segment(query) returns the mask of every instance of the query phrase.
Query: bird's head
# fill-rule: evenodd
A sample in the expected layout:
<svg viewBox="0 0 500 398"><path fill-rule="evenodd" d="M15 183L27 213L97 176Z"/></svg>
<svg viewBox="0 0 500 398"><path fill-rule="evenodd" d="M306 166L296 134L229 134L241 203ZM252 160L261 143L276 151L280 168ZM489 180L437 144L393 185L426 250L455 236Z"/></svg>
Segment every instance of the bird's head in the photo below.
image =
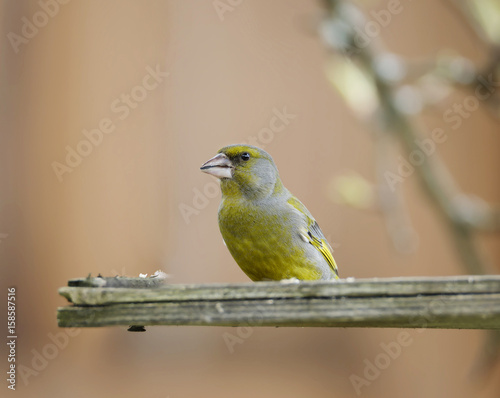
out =
<svg viewBox="0 0 500 398"><path fill-rule="evenodd" d="M249 198L255 199L267 197L273 194L280 194L284 189L281 183L277 169L271 156L263 150L254 146L237 144L224 147L219 150L217 155L206 162L201 166L201 170L206 173L215 176L221 180L221 188L223 195L230 196L235 196L242 195Z"/></svg>

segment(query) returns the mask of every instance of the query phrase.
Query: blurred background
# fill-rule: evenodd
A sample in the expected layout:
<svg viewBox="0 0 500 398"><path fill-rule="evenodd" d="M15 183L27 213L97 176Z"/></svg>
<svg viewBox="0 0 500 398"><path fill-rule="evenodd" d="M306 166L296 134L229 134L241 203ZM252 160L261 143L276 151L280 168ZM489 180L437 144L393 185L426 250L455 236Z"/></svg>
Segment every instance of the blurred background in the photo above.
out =
<svg viewBox="0 0 500 398"><path fill-rule="evenodd" d="M457 275L475 272L497 273L500 254L498 236L490 233L487 204L500 201L500 141L496 95L498 50L491 51L499 35L496 2L483 1L475 16L492 17L494 24L467 17L467 1L366 1L358 4L301 0L205 0L201 1L63 0L18 1L4 0L0 4L0 118L0 249L2 297L5 303L7 286L17 287L17 395L25 397L136 397L358 397L497 397L500 392L500 366L475 372L486 335L485 331L407 330L412 340L386 368L371 374L369 369L388 343L396 341L402 330L386 329L149 327L147 333L129 333L123 328L65 330L56 326L56 308L68 304L56 291L71 278L100 274L136 276L161 269L170 275L170 283L248 282L222 243L216 220L220 195L216 182L198 169L224 145L246 142L265 148L274 158L286 186L308 206L333 246L342 278ZM419 132L431 140L433 130L441 128L445 137L423 162L424 170L438 161L447 168L443 182L473 225L460 243L442 212L420 182L420 167L402 174L397 170L412 159L398 132ZM2 369L7 370L6 344L2 344ZM470 249L475 260L464 261L463 247Z"/></svg>

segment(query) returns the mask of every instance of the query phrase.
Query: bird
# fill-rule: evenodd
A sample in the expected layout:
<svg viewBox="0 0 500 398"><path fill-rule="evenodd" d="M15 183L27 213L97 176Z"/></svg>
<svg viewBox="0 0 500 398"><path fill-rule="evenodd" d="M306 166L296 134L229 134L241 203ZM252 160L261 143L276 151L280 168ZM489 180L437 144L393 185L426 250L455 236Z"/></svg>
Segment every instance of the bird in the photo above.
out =
<svg viewBox="0 0 500 398"><path fill-rule="evenodd" d="M243 272L253 281L294 281L317 280L335 280L339 278L337 265L333 257L332 249L316 221L306 207L286 189L281 180L276 166L271 156L264 150L254 146L242 144L224 146L210 159L201 166L201 171L216 177L220 180L222 196L218 212L218 220L219 228L225 244L230 253Z"/></svg>

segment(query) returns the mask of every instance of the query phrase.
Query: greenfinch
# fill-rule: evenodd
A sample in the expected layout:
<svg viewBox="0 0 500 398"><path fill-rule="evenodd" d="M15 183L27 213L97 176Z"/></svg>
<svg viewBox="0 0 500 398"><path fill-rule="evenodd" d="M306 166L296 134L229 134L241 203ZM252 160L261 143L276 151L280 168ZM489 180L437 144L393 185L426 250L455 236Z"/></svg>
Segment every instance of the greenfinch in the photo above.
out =
<svg viewBox="0 0 500 398"><path fill-rule="evenodd" d="M248 277L253 281L276 280L329 280L338 279L338 269L332 254L332 250L318 224L304 205L284 187L280 179L277 168L271 156L263 150L254 146L237 144L224 147L216 155L201 166L201 170L220 179L222 198L218 212L218 223L223 239L233 258Z"/></svg>

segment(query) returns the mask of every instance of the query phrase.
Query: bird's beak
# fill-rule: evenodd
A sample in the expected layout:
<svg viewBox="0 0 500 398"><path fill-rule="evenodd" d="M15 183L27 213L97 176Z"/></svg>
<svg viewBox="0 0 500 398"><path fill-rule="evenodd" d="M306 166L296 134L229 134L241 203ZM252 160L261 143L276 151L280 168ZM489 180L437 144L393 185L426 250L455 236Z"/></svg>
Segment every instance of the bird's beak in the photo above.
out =
<svg viewBox="0 0 500 398"><path fill-rule="evenodd" d="M212 175L220 179L225 178L232 178L232 174L234 167L228 157L224 153L220 153L215 156L203 164L200 169L204 172Z"/></svg>

